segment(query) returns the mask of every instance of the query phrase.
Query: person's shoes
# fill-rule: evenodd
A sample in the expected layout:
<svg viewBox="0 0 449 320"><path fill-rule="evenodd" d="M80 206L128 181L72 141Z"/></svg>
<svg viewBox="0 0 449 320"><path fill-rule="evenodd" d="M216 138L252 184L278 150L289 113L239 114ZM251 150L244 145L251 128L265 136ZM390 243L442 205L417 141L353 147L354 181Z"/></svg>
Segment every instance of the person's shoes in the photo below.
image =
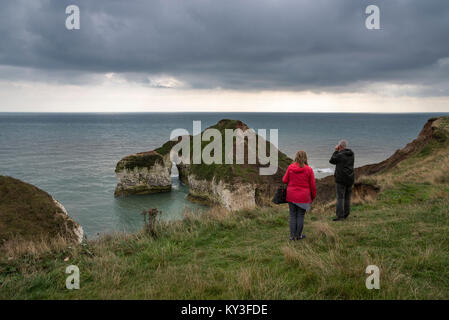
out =
<svg viewBox="0 0 449 320"><path fill-rule="evenodd" d="M289 241L293 241L297 239L293 237L291 237L290 236Z"/></svg>
<svg viewBox="0 0 449 320"><path fill-rule="evenodd" d="M304 235L303 233L301 236L296 238L296 240L299 240L307 238L306 237L305 233Z"/></svg>
<svg viewBox="0 0 449 320"><path fill-rule="evenodd" d="M332 221L343 221L344 219L345 218L341 218L335 217L337 218L333 218Z"/></svg>

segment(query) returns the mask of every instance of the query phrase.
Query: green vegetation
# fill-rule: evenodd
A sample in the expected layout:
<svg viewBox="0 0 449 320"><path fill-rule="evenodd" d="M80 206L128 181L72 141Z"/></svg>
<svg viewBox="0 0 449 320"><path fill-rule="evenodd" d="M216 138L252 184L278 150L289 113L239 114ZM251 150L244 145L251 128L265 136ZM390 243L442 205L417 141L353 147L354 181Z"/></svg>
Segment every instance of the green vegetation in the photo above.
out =
<svg viewBox="0 0 449 320"><path fill-rule="evenodd" d="M156 193L168 192L171 191L171 185L165 186L158 186L154 185L150 186L146 185L136 185L138 186L129 187L125 190L121 190L120 193L115 192L115 196L137 195L146 195Z"/></svg>
<svg viewBox="0 0 449 320"><path fill-rule="evenodd" d="M446 143L448 139L449 120L445 118L441 118L443 119L438 120L438 126L434 130L433 134L430 140L423 148L419 154L421 156L428 156L437 150L443 148L447 145Z"/></svg>
<svg viewBox="0 0 449 320"><path fill-rule="evenodd" d="M214 177L216 181L231 182L234 177L233 170L233 165L223 164L213 164L208 165L202 164L193 164L189 166L190 170L190 174L192 174L198 179L203 179L208 181L212 181Z"/></svg>
<svg viewBox="0 0 449 320"><path fill-rule="evenodd" d="M189 193L186 197L187 200L191 202L201 204L205 206L209 206L218 205L217 201L212 197L211 198L210 194L195 194Z"/></svg>
<svg viewBox="0 0 449 320"><path fill-rule="evenodd" d="M162 147L155 149L156 152L163 156L168 155L171 150L173 146L177 144L177 141L169 141L165 143L164 143Z"/></svg>
<svg viewBox="0 0 449 320"><path fill-rule="evenodd" d="M240 129L245 130L248 128L246 124L238 120L223 119L209 128L219 130L222 137L222 164L192 164L188 166L190 174L192 174L198 179L210 181L215 178L217 182L222 181L226 183L230 183L238 181L256 183L264 183L269 178L266 176L259 176L259 170L260 164L247 164L248 160L244 160L246 164L236 164L235 156L234 159L233 164L225 164L225 130L229 129L231 130ZM278 165L281 169L281 174L283 174L288 166L293 161L287 156L278 150ZM268 141L266 141L266 147L267 155L269 154L272 147L275 147ZM212 141L201 141L201 153L204 149ZM249 139L245 138L245 159L247 159L248 148L247 144ZM191 143L190 147L193 151L193 139L189 142ZM256 152L259 152L258 148L259 144L256 144ZM257 142L261 138L257 135ZM236 144L236 140L234 136L234 145Z"/></svg>
<svg viewBox="0 0 449 320"><path fill-rule="evenodd" d="M74 239L73 229L75 224L55 203L49 194L32 185L10 177L0 176L0 245L12 239L17 238L24 240L28 240L40 238L46 239L59 237L60 236Z"/></svg>
<svg viewBox="0 0 449 320"><path fill-rule="evenodd" d="M21 255L8 260L8 252L0 263L0 299L47 299L51 298L74 299L106 299L110 298L143 299L410 299L443 299L449 297L449 270L446 265L449 260L449 194L428 194L418 203L408 201L418 194L427 194L426 185L407 185L385 191L378 202L354 206L351 218L341 224L329 221L334 214L333 208L317 208L306 216L305 229L307 239L295 242L288 242L288 212L286 207L260 209L233 213L215 209L201 216L189 215L182 221L159 225L157 239L143 232L131 235L112 235L80 246L64 247L47 252ZM70 264L78 265L81 273L81 288L78 292L65 289L65 268ZM365 268L372 263L381 269L381 290L366 290L365 285Z"/></svg>
<svg viewBox="0 0 449 320"><path fill-rule="evenodd" d="M117 164L115 172L119 172L125 169L132 170L137 167L138 168L146 168L151 169L152 166L157 162L163 163L163 157L159 154L155 152L146 152L128 156L119 161Z"/></svg>
<svg viewBox="0 0 449 320"><path fill-rule="evenodd" d="M243 128L247 126L240 120L226 119L222 119L216 124L210 127L211 128L217 129L220 130L224 135L224 130L229 129L233 130L237 128Z"/></svg>
<svg viewBox="0 0 449 320"><path fill-rule="evenodd" d="M445 189L444 185L449 183L449 159L448 155L449 145L449 139L445 138L449 136L449 117L440 117L433 124L433 131L428 142L419 149L413 154L399 163L391 169L368 177L362 177L363 181L380 187L384 190L393 186L406 184L413 185L417 185L426 184L434 193L438 193L440 188Z"/></svg>

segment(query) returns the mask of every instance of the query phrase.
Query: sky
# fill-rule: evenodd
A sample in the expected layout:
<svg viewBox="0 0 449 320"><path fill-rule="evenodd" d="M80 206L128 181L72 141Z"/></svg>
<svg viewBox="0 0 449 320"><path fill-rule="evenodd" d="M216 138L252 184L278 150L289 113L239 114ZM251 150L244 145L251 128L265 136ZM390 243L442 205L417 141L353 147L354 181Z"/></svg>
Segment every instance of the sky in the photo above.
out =
<svg viewBox="0 0 449 320"><path fill-rule="evenodd" d="M154 111L335 112L449 112L449 1L442 0L225 0L2 0L0 14L0 112L149 112ZM66 29L66 8L74 4L80 9L80 30ZM369 15L365 11L370 4L380 8L380 30L368 30L364 23Z"/></svg>

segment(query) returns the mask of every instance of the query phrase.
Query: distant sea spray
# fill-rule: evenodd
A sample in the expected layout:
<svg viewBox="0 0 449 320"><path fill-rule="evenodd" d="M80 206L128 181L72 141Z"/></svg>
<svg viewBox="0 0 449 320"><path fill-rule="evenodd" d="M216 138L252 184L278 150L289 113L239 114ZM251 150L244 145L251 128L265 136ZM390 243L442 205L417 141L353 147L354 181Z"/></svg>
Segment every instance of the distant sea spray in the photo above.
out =
<svg viewBox="0 0 449 320"><path fill-rule="evenodd" d="M334 174L332 173L334 173L334 169L332 168L314 168L312 165L312 168L316 175L316 173Z"/></svg>

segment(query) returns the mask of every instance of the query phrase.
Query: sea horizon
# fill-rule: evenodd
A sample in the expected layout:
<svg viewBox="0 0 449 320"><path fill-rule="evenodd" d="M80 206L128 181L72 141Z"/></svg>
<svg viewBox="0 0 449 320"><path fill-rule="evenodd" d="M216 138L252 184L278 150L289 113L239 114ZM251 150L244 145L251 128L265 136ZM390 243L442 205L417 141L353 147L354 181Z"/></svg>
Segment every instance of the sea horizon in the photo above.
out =
<svg viewBox="0 0 449 320"><path fill-rule="evenodd" d="M343 111L339 112L314 112L302 111L298 112L282 111L266 111L260 112L238 111L117 111L113 112L103 111L94 111L90 112L82 111L79 112L75 111L0 111L0 114L175 114L179 113L196 114L225 114L229 113L238 114L368 114L392 115L411 114L426 114L445 115L449 115L449 112L368 112L370 111L362 112L347 112Z"/></svg>

